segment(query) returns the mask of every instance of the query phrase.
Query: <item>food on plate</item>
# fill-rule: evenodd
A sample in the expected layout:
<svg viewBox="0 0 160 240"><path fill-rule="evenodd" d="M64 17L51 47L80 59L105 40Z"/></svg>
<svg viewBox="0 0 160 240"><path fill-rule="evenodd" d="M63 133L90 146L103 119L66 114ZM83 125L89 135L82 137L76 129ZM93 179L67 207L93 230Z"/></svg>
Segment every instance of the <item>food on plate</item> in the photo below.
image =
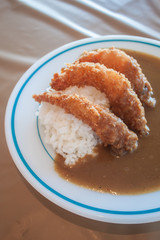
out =
<svg viewBox="0 0 160 240"><path fill-rule="evenodd" d="M68 113L73 115L77 118L81 120L86 124L89 125L101 140L105 146L111 145L114 151L118 152L122 154L127 151L127 152L131 152L137 148L137 144L138 138L136 134L128 129L127 125L119 118L112 113L109 109L97 104L94 104L85 97L81 97L76 94L69 95L59 92L49 91L39 95L33 95L33 98L39 103L43 102L47 102L51 104L56 105L64 109Z"/></svg>
<svg viewBox="0 0 160 240"><path fill-rule="evenodd" d="M67 68L63 68L61 74L55 73L50 85L53 89L58 90L63 90L71 86L75 86L75 85L79 87L88 85L92 86L105 93L107 98L109 99L111 111L116 115L122 119L128 126L130 128L139 132L143 135L147 135L149 133L149 129L147 125L147 121L145 117L144 107L142 106L141 102L136 94L132 88L130 83L126 77L122 74L112 69L107 69L104 65L97 63L93 63L83 62L78 64L69 64Z"/></svg>
<svg viewBox="0 0 160 240"><path fill-rule="evenodd" d="M118 73L118 71L109 69L104 73L105 66L101 63L87 62L80 62L82 55L77 61L72 64L68 64L66 68L62 68L61 74L56 73L50 84L52 88L45 90L44 94L34 96L40 103L38 111L38 119L41 126L39 130L43 141L45 142L47 150L54 159L54 169L60 176L68 181L93 190L103 192L108 192L114 194L135 194L152 192L160 189L159 168L160 170L159 155L160 144L159 137L159 100L157 103L157 108L154 109L141 104L142 98L135 93L135 89L123 74ZM140 64L148 79L155 89L155 94L158 101L159 92L159 86L157 81L159 74L159 58L143 53L130 50L123 50L129 55L133 56ZM135 116L136 126L141 126L139 131L134 129L135 133L131 131L131 126L122 119L126 109L130 112L130 118ZM146 118L151 130L151 134L147 137L142 137L141 134L148 133ZM105 82L107 77L107 73L112 74L113 78L110 77L108 81L108 93L106 90ZM123 116L119 117L114 111L115 106ZM151 98L150 105L154 106L155 100ZM86 66L93 71L85 71L86 67L82 68L82 66ZM105 80L102 78L99 76L105 76ZM134 100L132 105L131 101L132 97ZM91 73L92 79L88 78ZM145 98L149 103L149 98ZM123 156L119 155L126 152ZM53 104L45 101L51 101ZM119 103L122 107L119 109ZM108 123L111 123L110 129ZM104 49L96 51L100 52ZM117 54L120 51L116 50ZM107 121L112 119L112 122Z"/></svg>
<svg viewBox="0 0 160 240"><path fill-rule="evenodd" d="M134 90L135 91L142 102L149 106L154 107L156 102L154 98L152 97L153 93L152 87L143 73L141 68L137 61L132 57L128 55L123 51L119 49L112 47L113 48L104 49L100 49L93 51L85 51L76 62L76 63L85 62L92 62L97 63L104 64L106 67L111 68L125 75L131 83L131 85Z"/></svg>

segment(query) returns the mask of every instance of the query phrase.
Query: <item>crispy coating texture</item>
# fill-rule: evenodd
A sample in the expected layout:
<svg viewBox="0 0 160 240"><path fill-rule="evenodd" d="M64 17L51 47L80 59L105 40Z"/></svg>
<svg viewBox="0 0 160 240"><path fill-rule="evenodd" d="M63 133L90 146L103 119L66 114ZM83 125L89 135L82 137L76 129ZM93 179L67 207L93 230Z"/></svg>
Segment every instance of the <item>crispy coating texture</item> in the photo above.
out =
<svg viewBox="0 0 160 240"><path fill-rule="evenodd" d="M123 51L115 48L111 48L107 49L99 49L95 51L91 51L89 52L85 51L81 57L76 61L77 63L84 62L92 62L97 63L104 64L106 67L111 68L125 75L131 83L131 85L134 90L135 91L142 102L151 107L154 107L156 102L154 98L152 98L153 91L151 86L144 74L143 75L142 70L140 66L136 60L128 55Z"/></svg>
<svg viewBox="0 0 160 240"><path fill-rule="evenodd" d="M112 69L107 69L104 65L97 63L82 62L77 64L70 64L67 68L63 69L61 74L55 73L50 85L53 89L58 90L63 90L70 86L76 85L79 87L83 86L88 85L92 86L105 93L110 102L111 109L113 113L119 117L132 129L137 131L143 135L147 135L150 129L147 127L147 123L143 106L136 94L131 87L131 85L127 78L122 74Z"/></svg>
<svg viewBox="0 0 160 240"><path fill-rule="evenodd" d="M64 94L61 92L57 92L49 91L51 92L46 92L40 95L33 95L33 98L39 103L43 102L47 102L51 104L54 104L64 109L68 113L72 114L77 118L81 120L92 128L101 139L105 146L111 145L114 151L118 152L121 155L126 152L131 152L137 148L137 143L138 137L134 132L130 131L124 122L113 114L108 108L104 108L98 104L94 104L84 97L81 97L75 94L72 95Z"/></svg>

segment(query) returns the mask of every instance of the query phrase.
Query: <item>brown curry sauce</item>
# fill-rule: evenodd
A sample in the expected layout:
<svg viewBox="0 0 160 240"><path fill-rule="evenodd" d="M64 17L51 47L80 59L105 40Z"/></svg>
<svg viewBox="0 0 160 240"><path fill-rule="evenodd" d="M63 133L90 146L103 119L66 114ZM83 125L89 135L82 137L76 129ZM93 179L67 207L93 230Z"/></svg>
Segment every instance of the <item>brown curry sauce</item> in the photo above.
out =
<svg viewBox="0 0 160 240"><path fill-rule="evenodd" d="M85 157L85 161L82 161L73 167L69 167L65 166L63 157L59 155L56 156L54 164L55 169L61 177L71 182L96 191L107 192L115 194L140 194L160 190L160 100L160 85L159 81L160 71L160 58L153 57L153 56L138 52L129 50L125 50L125 52L136 59L140 65L144 73L154 89L154 96L157 100L156 107L152 109L145 106L146 117L150 128L150 134L146 137L139 137L139 144L138 148L134 153L119 157L112 155L109 148L105 148L102 146L98 146L96 150L98 153L96 157L88 156Z"/></svg>

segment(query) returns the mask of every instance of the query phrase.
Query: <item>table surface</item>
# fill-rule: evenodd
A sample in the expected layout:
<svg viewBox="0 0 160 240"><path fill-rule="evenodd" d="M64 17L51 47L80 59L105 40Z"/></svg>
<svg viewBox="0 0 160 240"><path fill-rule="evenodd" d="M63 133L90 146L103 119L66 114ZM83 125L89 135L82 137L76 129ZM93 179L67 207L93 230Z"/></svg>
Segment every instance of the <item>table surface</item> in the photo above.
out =
<svg viewBox="0 0 160 240"><path fill-rule="evenodd" d="M7 101L15 85L25 71L37 60L47 53L67 43L84 38L105 35L123 34L126 35L135 35L160 40L160 4L159 0L124 0L120 1L116 0L52 0L41 1L25 0L0 0L0 7L0 93L0 99L1 105L0 112L1 134L0 149L1 153L0 164L0 187L1 191L0 202L0 239L6 240L33 239L68 239L99 240L108 239L112 240L123 239L133 239L137 240L150 239L156 240L160 239L160 223L133 225L103 224L77 216L52 204L38 193L26 182L17 169L14 164L8 150L5 139L4 126L4 118Z"/></svg>

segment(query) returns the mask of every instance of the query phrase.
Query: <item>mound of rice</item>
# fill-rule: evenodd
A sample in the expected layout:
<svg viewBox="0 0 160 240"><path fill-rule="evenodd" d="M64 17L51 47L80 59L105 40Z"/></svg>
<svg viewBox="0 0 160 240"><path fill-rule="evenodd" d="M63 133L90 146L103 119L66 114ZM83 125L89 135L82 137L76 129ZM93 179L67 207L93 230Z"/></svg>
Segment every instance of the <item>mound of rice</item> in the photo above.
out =
<svg viewBox="0 0 160 240"><path fill-rule="evenodd" d="M96 134L91 128L91 127L84 123L80 120L75 117L71 114L66 113L63 109L55 105L50 104L43 101L38 112L40 123L44 126L45 132L45 139L44 139L46 143L52 145L54 151L61 155L65 158L65 165L72 165L76 163L79 158L83 158L87 154L93 154L94 147L102 142L101 141ZM92 87L76 88L78 87L71 87L63 91L68 94L76 93L81 96L85 96L94 103L102 104L103 105L108 106L109 103L107 99L104 94Z"/></svg>

